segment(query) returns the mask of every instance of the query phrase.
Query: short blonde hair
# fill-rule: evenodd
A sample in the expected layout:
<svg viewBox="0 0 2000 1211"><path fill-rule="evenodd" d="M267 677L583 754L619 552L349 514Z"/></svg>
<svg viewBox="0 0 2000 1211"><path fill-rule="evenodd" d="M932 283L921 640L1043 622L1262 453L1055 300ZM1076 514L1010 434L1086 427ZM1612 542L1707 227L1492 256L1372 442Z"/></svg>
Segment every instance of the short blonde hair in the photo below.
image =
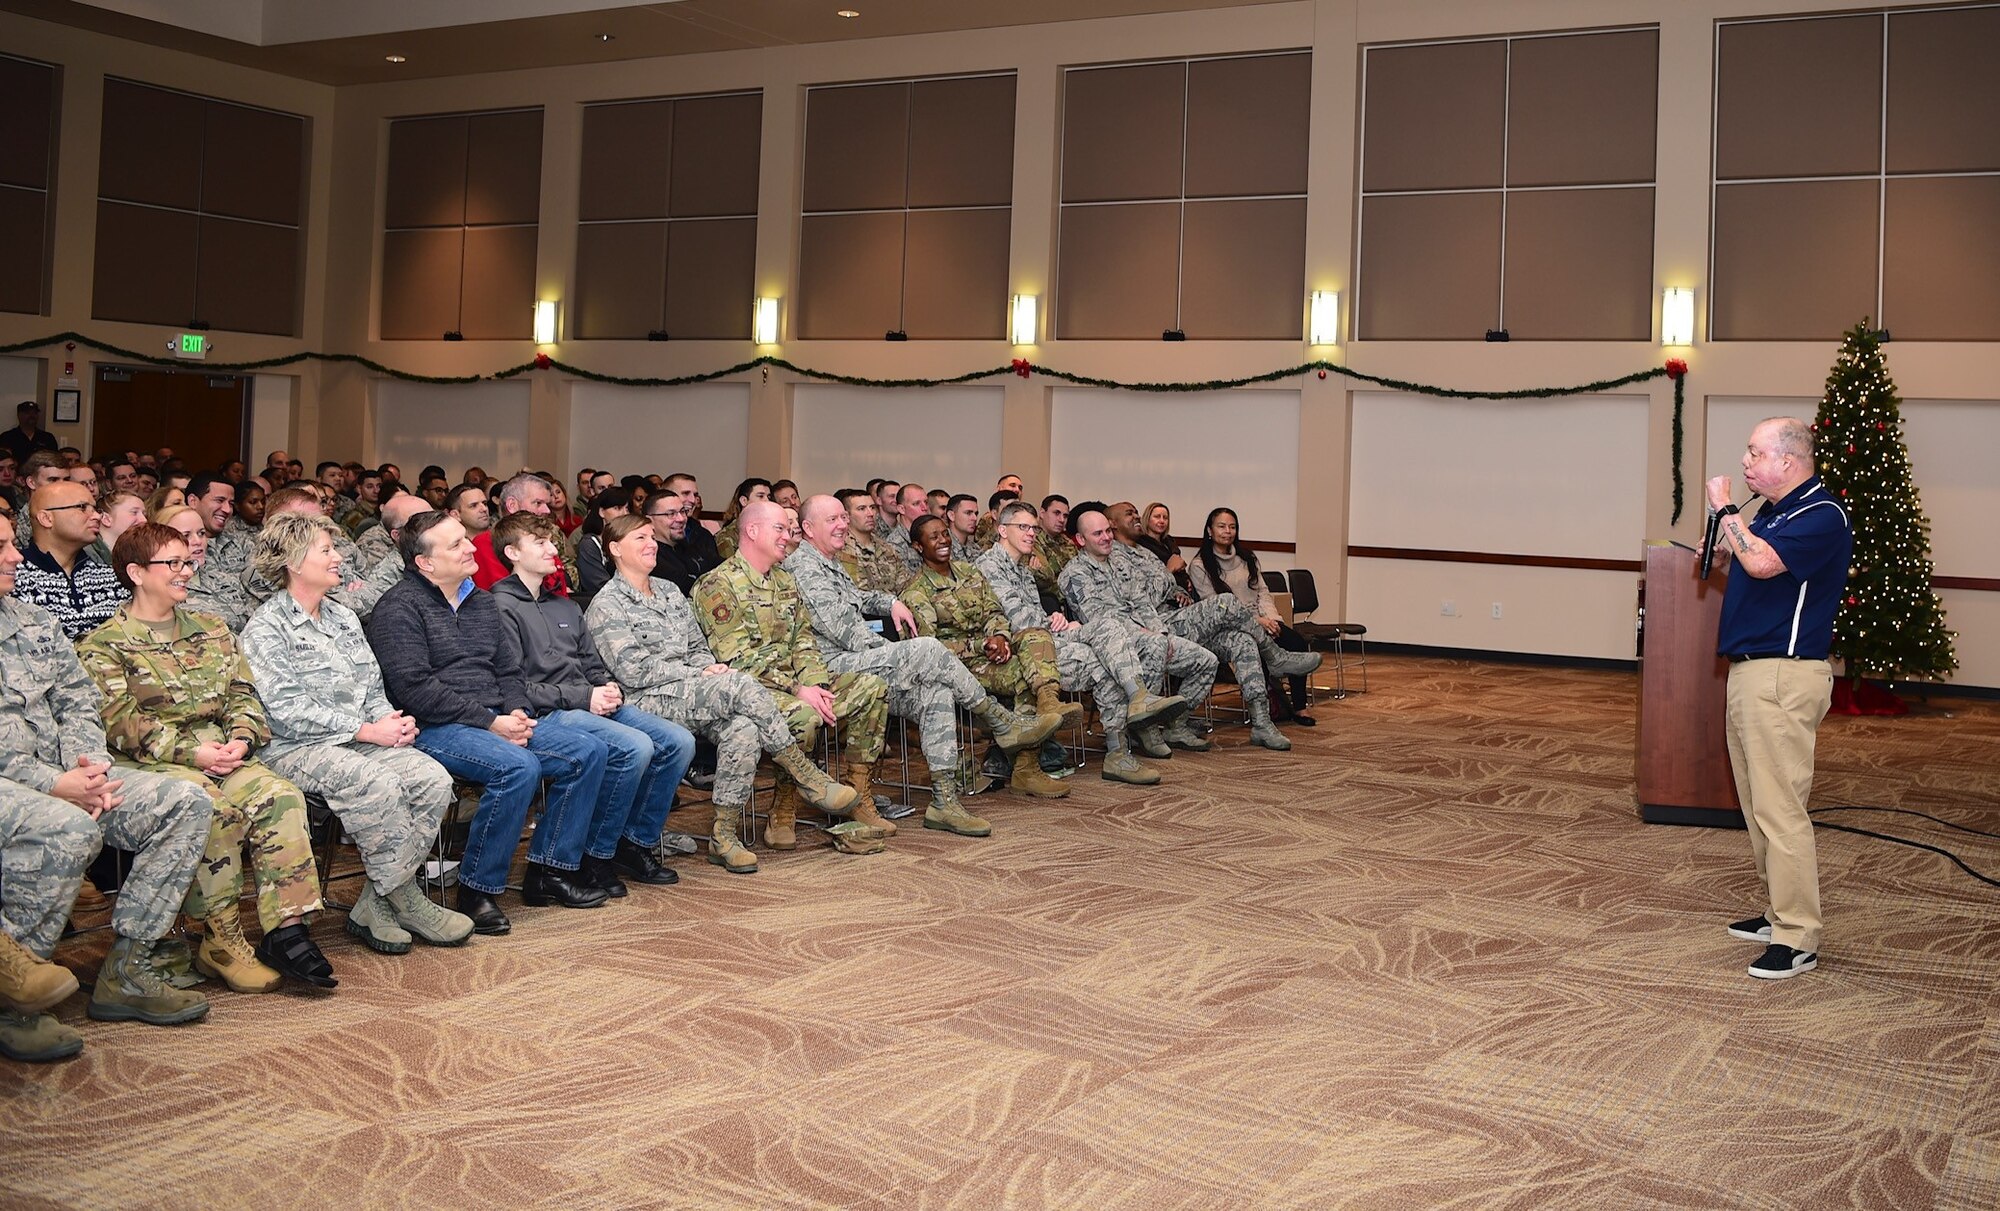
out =
<svg viewBox="0 0 2000 1211"><path fill-rule="evenodd" d="M291 571L310 553L320 533L337 537L341 532L337 525L325 517L293 512L270 517L259 530L252 556L251 565L255 574L266 582L279 588L287 587Z"/></svg>

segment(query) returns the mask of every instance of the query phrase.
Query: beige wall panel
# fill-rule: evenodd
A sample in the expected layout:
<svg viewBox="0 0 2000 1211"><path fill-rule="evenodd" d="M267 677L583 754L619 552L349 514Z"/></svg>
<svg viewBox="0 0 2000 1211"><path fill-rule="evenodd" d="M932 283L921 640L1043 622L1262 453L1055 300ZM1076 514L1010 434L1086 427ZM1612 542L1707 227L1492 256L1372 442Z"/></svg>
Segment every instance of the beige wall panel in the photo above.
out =
<svg viewBox="0 0 2000 1211"><path fill-rule="evenodd" d="M717 499L744 477L749 436L750 386L744 383L720 382L669 388L636 388L578 381L571 391L569 414L569 466L608 468L616 475L687 472L695 475L709 499Z"/></svg>
<svg viewBox="0 0 2000 1211"><path fill-rule="evenodd" d="M1513 340L1647 340L1652 333L1654 189L1649 188L1529 191L1510 194L1507 207L1504 324Z"/></svg>
<svg viewBox="0 0 2000 1211"><path fill-rule="evenodd" d="M1187 202L1183 238L1180 325L1190 339L1301 339L1303 332L1306 202L1301 198Z"/></svg>
<svg viewBox="0 0 2000 1211"><path fill-rule="evenodd" d="M1890 17L1887 128L1887 167L1890 172L2000 171L2000 70L2000 8L1989 7L1895 14Z"/></svg>
<svg viewBox="0 0 2000 1211"><path fill-rule="evenodd" d="M397 120L390 124L386 191L385 226L390 229L460 224L465 221L465 195L468 129L465 116Z"/></svg>
<svg viewBox="0 0 2000 1211"><path fill-rule="evenodd" d="M1634 659L1637 575L1621 572L1364 558L1348 560L1346 619L1368 625L1371 641L1474 650L1532 653L1627 661ZM1496 601L1503 605L1503 618L1493 620L1489 606ZM1442 601L1454 602L1455 615L1441 615ZM1642 547L1636 541L1625 558L1639 559ZM1333 611L1323 608L1318 617L1333 618Z"/></svg>
<svg viewBox="0 0 2000 1211"><path fill-rule="evenodd" d="M1882 17L1864 16L1724 25L1720 28L1717 77L1715 173L1720 179L1831 175L1879 171L1880 162Z"/></svg>
<svg viewBox="0 0 2000 1211"><path fill-rule="evenodd" d="M668 181L674 117L672 101L591 105L583 108L581 159L579 179L579 218L586 220L610 220L666 217L668 202Z"/></svg>
<svg viewBox="0 0 2000 1211"><path fill-rule="evenodd" d="M1163 331L1176 327L1180 204L1172 202L1098 206L1071 206L1062 208L1055 322L1059 340L1159 340Z"/></svg>
<svg viewBox="0 0 2000 1211"><path fill-rule="evenodd" d="M1882 323L1901 339L2000 341L2000 177L1890 179L1887 183Z"/></svg>
<svg viewBox="0 0 2000 1211"><path fill-rule="evenodd" d="M395 462L407 472L437 462L455 482L474 464L503 477L527 464L532 383L524 379L449 385L404 382L385 378L371 384L377 418L373 460Z"/></svg>
<svg viewBox="0 0 2000 1211"><path fill-rule="evenodd" d="M536 222L539 218L541 187L542 111L538 109L473 115L469 118L465 190L465 221L469 224L512 224Z"/></svg>
<svg viewBox="0 0 2000 1211"><path fill-rule="evenodd" d="M1005 205L1011 203L1015 108L1015 76L1009 75L916 81L912 86L909 150L909 203L910 207Z"/></svg>
<svg viewBox="0 0 2000 1211"><path fill-rule="evenodd" d="M808 91L803 198L806 212L891 208L905 205L907 165L910 87L906 82L877 85L815 89Z"/></svg>
<svg viewBox="0 0 2000 1211"><path fill-rule="evenodd" d="M200 235L195 316L217 329L289 336L297 335L300 293L300 236L297 229L204 215L199 222Z"/></svg>
<svg viewBox="0 0 2000 1211"><path fill-rule="evenodd" d="M98 196L192 210L199 206L202 157L199 132L203 129L204 101L191 95L108 78L104 82Z"/></svg>
<svg viewBox="0 0 2000 1211"><path fill-rule="evenodd" d="M438 341L444 332L458 329L460 289L463 275L464 231L461 227L438 230L386 231L383 238L380 316L380 340Z"/></svg>
<svg viewBox="0 0 2000 1211"><path fill-rule="evenodd" d="M1186 69L1180 62L1099 69L1075 70L1064 72L1061 157L1061 198L1064 202L1178 198L1181 188Z"/></svg>
<svg viewBox="0 0 2000 1211"><path fill-rule="evenodd" d="M175 326L183 326L195 316L195 280L198 218L193 214L111 202L98 203L93 318Z"/></svg>
<svg viewBox="0 0 2000 1211"><path fill-rule="evenodd" d="M41 314L45 305L45 280L47 263L46 222L46 195L38 191L0 187L0 311Z"/></svg>
<svg viewBox="0 0 2000 1211"><path fill-rule="evenodd" d="M0 56L0 113L8 116L0 125L0 183L43 188L48 184L52 144L52 128L59 72L50 66Z"/></svg>
<svg viewBox="0 0 2000 1211"><path fill-rule="evenodd" d="M909 213L904 271L904 327L911 339L1004 339L1007 329L1010 210L952 210L948 211L913 211Z"/></svg>
<svg viewBox="0 0 2000 1211"><path fill-rule="evenodd" d="M901 293L903 266L904 214L900 211L882 213L806 216L801 223L797 336L801 339L880 340L886 332L902 326Z"/></svg>
<svg viewBox="0 0 2000 1211"><path fill-rule="evenodd" d="M666 222L584 224L577 227L576 294L572 335L575 339L644 339L650 331L661 328L666 264Z"/></svg>
<svg viewBox="0 0 2000 1211"><path fill-rule="evenodd" d="M465 256L461 302L461 330L466 340L525 340L532 337L534 304L537 298L536 269L538 230L534 227L472 228L465 231Z"/></svg>
<svg viewBox="0 0 2000 1211"><path fill-rule="evenodd" d="M1368 191L1490 187L1502 184L1507 50L1503 41L1369 49L1365 57L1363 188Z"/></svg>
<svg viewBox="0 0 2000 1211"><path fill-rule="evenodd" d="M869 477L889 476L985 497L1001 471L1001 419L1004 387L964 385L905 391L885 391L835 384L801 384L794 389L792 409L792 476L808 496L864 484ZM733 486L703 483L705 500L720 501ZM750 474L768 474L771 469L751 466Z"/></svg>
<svg viewBox="0 0 2000 1211"><path fill-rule="evenodd" d="M1360 293L1357 308L1357 336L1369 340L1482 340L1486 331L1499 324L1501 197L1495 193L1374 197L1364 199L1361 228Z"/></svg>
<svg viewBox="0 0 2000 1211"><path fill-rule="evenodd" d="M762 106L761 92L736 95L677 100L674 104L674 139L669 207L674 218L755 214L757 207Z"/></svg>
<svg viewBox="0 0 2000 1211"><path fill-rule="evenodd" d="M212 101L204 106L205 138L202 166L201 209L207 213L297 226L301 223L307 127L300 117Z"/></svg>
<svg viewBox="0 0 2000 1211"><path fill-rule="evenodd" d="M1875 310L1877 285L1878 185L1874 180L1723 184L1716 189L1711 340L1830 340Z"/></svg>
<svg viewBox="0 0 2000 1211"><path fill-rule="evenodd" d="M1191 198L1306 193L1312 59L1309 53L1199 60L1189 65L1186 147L1186 195Z"/></svg>
<svg viewBox="0 0 2000 1211"><path fill-rule="evenodd" d="M1656 30L1640 30L1601 34L1518 39L1513 42L1509 89L1507 174L1509 185L1597 184L1653 181L1656 167L1659 38Z"/></svg>
<svg viewBox="0 0 2000 1211"><path fill-rule="evenodd" d="M757 220L749 218L673 222L669 224L664 328L676 339L748 339L752 336L750 315L754 293Z"/></svg>

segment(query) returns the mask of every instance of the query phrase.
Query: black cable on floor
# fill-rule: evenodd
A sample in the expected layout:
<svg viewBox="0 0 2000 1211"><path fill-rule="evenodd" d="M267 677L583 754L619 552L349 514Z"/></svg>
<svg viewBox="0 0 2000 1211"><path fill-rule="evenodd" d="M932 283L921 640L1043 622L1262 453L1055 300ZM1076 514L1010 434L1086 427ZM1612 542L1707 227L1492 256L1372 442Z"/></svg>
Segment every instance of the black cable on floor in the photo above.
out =
<svg viewBox="0 0 2000 1211"><path fill-rule="evenodd" d="M1991 886L2000 887L2000 880L1988 876L1974 869L1955 854L1943 848L1910 839L1820 820L1813 820L1815 827L1886 841L1930 852L1945 857L1970 876ZM1808 814L1813 817L1829 811L1868 811L1918 816L1960 831L1987 837L2000 837L2000 834L1974 829L1914 810L1854 805L1843 805L1810 810Z"/></svg>

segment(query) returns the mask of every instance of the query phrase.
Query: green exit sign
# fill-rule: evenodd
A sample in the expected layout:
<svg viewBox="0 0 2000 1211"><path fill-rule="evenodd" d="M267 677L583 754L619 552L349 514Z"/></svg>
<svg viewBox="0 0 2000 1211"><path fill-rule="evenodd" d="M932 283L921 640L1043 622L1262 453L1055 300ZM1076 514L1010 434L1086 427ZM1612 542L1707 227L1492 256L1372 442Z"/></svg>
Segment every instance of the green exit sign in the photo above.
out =
<svg viewBox="0 0 2000 1211"><path fill-rule="evenodd" d="M208 338L202 333L180 333L176 350L178 358L196 360L205 359L208 351Z"/></svg>

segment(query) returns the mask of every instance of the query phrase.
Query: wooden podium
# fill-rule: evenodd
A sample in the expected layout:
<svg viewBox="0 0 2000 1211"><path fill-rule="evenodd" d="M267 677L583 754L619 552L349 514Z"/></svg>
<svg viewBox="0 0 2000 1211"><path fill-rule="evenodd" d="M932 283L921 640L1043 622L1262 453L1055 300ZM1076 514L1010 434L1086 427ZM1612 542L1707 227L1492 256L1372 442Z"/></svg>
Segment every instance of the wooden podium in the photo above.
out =
<svg viewBox="0 0 2000 1211"><path fill-rule="evenodd" d="M1716 639L1727 568L1721 560L1706 581L1700 579L1697 552L1677 543L1655 540L1643 547L1643 574L1639 589L1641 689L1638 725L1637 776L1640 817L1646 822L1742 828L1743 823L1730 766L1725 736L1727 661L1716 655Z"/></svg>

